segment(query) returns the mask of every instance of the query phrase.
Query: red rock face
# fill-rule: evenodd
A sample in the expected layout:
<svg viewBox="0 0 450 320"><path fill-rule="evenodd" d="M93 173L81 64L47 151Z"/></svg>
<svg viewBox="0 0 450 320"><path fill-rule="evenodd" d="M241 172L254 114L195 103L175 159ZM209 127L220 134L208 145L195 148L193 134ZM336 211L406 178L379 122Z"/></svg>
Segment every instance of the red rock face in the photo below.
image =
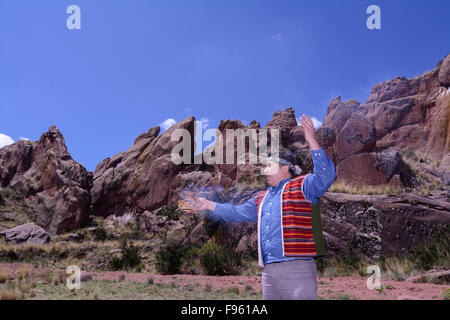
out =
<svg viewBox="0 0 450 320"><path fill-rule="evenodd" d="M172 149L177 145L179 141L171 141L172 132L177 129L184 129L189 132L191 149L190 154L191 162L193 162L194 142L194 117L189 117L171 127L161 135L159 135L159 127L152 128L147 133L140 135L126 152L122 152L112 158L107 158L97 165L94 174L93 188L91 190L93 214L106 217L112 214L121 215L125 212L139 212L156 209L168 203L174 178L180 170L184 168L185 164L176 165L171 158Z"/></svg>
<svg viewBox="0 0 450 320"><path fill-rule="evenodd" d="M448 171L449 135L450 104L447 91L448 86L447 79L449 73L450 57L448 55L442 65L434 70L412 79L408 79L399 77L374 86L371 95L363 105L354 100L342 102L340 97L333 99L328 108L326 116L322 126L332 128L337 137L332 147L337 167L337 180L344 180L358 184L367 183L374 185L387 183L392 176L388 177L384 172L373 166L374 162L374 156L369 154L375 152L379 158L384 156L382 151L393 148L401 153L411 150L420 155L422 154L440 164L441 169ZM412 181L409 171L401 169L397 174L401 177L400 181Z"/></svg>
<svg viewBox="0 0 450 320"><path fill-rule="evenodd" d="M54 234L79 228L86 223L89 214L90 198L89 190L92 184L92 173L87 172L83 166L72 159L65 144L64 138L58 129L52 125L49 131L43 134L39 140L34 142L22 140L0 149L0 185L11 189L27 204L40 225L46 229L49 233Z"/></svg>
<svg viewBox="0 0 450 320"><path fill-rule="evenodd" d="M384 184L388 182L386 175L379 170L377 170L375 166L376 162L374 154L368 153L361 153L359 154L355 154L338 163L336 169L336 173L337 177L341 180L345 180L349 183L362 184L373 186L375 185Z"/></svg>

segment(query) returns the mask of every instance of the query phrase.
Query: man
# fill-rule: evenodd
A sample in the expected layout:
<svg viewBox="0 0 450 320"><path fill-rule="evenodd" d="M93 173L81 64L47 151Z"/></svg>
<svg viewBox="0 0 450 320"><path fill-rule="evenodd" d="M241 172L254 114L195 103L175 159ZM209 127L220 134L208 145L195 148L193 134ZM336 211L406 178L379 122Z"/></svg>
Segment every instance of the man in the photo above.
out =
<svg viewBox="0 0 450 320"><path fill-rule="evenodd" d="M309 145L314 165L314 174L300 175L301 169L294 165L294 160L291 154L280 151L278 158L270 157L264 170L270 187L251 198L244 204L236 206L228 203L224 204L216 203L200 197L194 206L195 210L211 210L210 215L225 221L241 222L246 221L257 222L258 228L258 249L259 265L263 267L262 276L263 299L317 299L317 278L314 258L323 256L325 252L319 206L319 199L327 190L336 178L335 166L317 142L315 136L315 132L312 120L307 116L303 115L300 121L305 133L305 138Z"/></svg>

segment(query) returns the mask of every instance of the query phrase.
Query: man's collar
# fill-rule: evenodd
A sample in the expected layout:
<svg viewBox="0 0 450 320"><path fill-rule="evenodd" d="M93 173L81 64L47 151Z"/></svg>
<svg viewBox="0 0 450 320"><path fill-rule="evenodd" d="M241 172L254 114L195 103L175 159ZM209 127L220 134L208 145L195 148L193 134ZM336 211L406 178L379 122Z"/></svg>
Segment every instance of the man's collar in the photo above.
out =
<svg viewBox="0 0 450 320"><path fill-rule="evenodd" d="M280 188L282 188L280 187L284 185L284 183L285 183L291 179L290 177L282 180L281 180L275 188L273 187L268 188L272 191L278 190Z"/></svg>

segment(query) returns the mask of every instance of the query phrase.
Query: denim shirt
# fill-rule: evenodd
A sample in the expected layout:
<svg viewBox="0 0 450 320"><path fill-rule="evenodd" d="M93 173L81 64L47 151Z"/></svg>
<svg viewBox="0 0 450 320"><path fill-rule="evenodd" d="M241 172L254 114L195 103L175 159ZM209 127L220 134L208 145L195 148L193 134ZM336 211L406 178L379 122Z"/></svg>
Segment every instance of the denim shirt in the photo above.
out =
<svg viewBox="0 0 450 320"><path fill-rule="evenodd" d="M263 258L264 264L283 261L301 259L312 259L310 258L291 258L283 257L282 246L281 213L281 191L290 178L288 178L279 182L277 186L268 188L269 192L262 205L261 228L261 251ZM303 184L303 190L305 198L315 204L317 204L320 197L324 194L334 181L336 177L335 167L333 162L329 158L321 147L316 150L310 150L314 166L314 172L305 177ZM209 215L214 219L220 219L227 222L245 222L243 221L257 222L257 208L252 196L246 203L239 205L235 205L228 203L221 204L217 203L214 212L210 211Z"/></svg>

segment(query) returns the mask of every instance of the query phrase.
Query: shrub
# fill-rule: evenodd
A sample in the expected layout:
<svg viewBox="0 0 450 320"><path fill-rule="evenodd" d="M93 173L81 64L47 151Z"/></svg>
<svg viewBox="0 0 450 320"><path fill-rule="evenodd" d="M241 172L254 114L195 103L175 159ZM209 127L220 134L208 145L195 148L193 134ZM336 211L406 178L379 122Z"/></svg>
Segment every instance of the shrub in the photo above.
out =
<svg viewBox="0 0 450 320"><path fill-rule="evenodd" d="M214 242L205 242L198 252L199 259L201 264L205 271L209 275L214 275L237 274L237 268L240 264L240 260L238 255L231 249Z"/></svg>
<svg viewBox="0 0 450 320"><path fill-rule="evenodd" d="M175 203L171 205L173 206L163 208L158 211L157 212L156 214L160 216L168 216L166 217L170 220L179 220L180 216L184 214L184 212L178 208L178 204L176 203Z"/></svg>
<svg viewBox="0 0 450 320"><path fill-rule="evenodd" d="M172 274L179 273L183 261L183 257L185 253L185 249L182 244L182 242L174 240L170 240L165 246L160 247L160 249L156 255L156 268L159 273L166 274Z"/></svg>
<svg viewBox="0 0 450 320"><path fill-rule="evenodd" d="M143 269L143 265L141 264L140 264L136 267L135 271L139 273L141 273Z"/></svg>
<svg viewBox="0 0 450 320"><path fill-rule="evenodd" d="M120 241L121 251L121 257L115 257L111 258L109 262L110 266L113 270L117 270L125 268L133 267L137 267L141 262L140 252L139 248L134 245L132 241L128 242L126 238L122 238Z"/></svg>
<svg viewBox="0 0 450 320"><path fill-rule="evenodd" d="M94 236L95 240L100 241L104 241L108 239L108 234L105 228L103 227L98 227L95 229Z"/></svg>

